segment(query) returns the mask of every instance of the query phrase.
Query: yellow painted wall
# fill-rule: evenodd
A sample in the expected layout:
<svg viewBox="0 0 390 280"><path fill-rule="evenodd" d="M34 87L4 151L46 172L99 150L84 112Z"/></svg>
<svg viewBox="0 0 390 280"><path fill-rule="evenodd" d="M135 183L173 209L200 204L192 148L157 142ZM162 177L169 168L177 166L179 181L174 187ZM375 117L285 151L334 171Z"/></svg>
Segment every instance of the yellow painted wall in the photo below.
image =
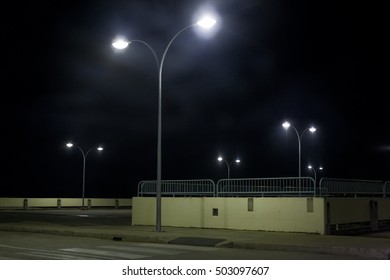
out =
<svg viewBox="0 0 390 280"><path fill-rule="evenodd" d="M9 208L24 208L24 201L27 200L27 207L31 208L36 207L57 207L59 199L62 207L78 207L82 206L82 198L0 198L0 207ZM118 201L118 207L132 207L132 199L125 199L103 198L85 198L84 202L85 206L88 206L88 200L91 199L91 207L115 207Z"/></svg>
<svg viewBox="0 0 390 280"><path fill-rule="evenodd" d="M29 198L28 201L28 207L55 207L57 204L57 199L55 198Z"/></svg>
<svg viewBox="0 0 390 280"><path fill-rule="evenodd" d="M25 198L0 198L0 207L23 207L24 199Z"/></svg>
<svg viewBox="0 0 390 280"><path fill-rule="evenodd" d="M132 205L132 199L117 199L119 204L119 207L131 207Z"/></svg>
<svg viewBox="0 0 390 280"><path fill-rule="evenodd" d="M317 198L312 199L313 211L307 212L307 198L253 198L253 211L248 211L248 198L212 198L208 197L200 198L182 198L162 197L162 211L161 221L163 226L169 226L230 229L275 231L324 233L324 210L323 199ZM134 197L132 217L133 225L155 225L155 198L146 197ZM213 216L213 209L218 209L218 216Z"/></svg>
<svg viewBox="0 0 390 280"><path fill-rule="evenodd" d="M156 219L156 206L155 201L156 203L156 198L152 197L133 197L132 214L132 224L135 225L155 225ZM133 212L136 211L136 214ZM164 207L165 209L165 204Z"/></svg>
<svg viewBox="0 0 390 280"><path fill-rule="evenodd" d="M80 198L62 198L61 201L61 207L78 207L82 206L82 199ZM84 201L85 205L87 205L87 200Z"/></svg>
<svg viewBox="0 0 390 280"><path fill-rule="evenodd" d="M115 207L115 199L109 199L99 198L95 198L93 199L85 199L85 205L88 205L88 200L92 201L91 202L91 206L94 207L94 206L99 207Z"/></svg>

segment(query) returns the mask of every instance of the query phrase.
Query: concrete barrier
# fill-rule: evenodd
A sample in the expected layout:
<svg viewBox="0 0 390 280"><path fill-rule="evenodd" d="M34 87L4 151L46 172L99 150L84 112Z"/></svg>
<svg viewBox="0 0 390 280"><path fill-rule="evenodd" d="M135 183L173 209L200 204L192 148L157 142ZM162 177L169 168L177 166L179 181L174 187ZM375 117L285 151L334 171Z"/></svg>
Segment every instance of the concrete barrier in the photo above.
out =
<svg viewBox="0 0 390 280"><path fill-rule="evenodd" d="M343 231L375 231L390 228L390 199L378 197L364 198L317 198L281 197L277 198L243 197L162 197L161 216L162 226L229 229L292 232L300 232L326 234L339 233ZM156 210L155 205L156 199L152 197L133 197L132 220L133 225L155 225Z"/></svg>
<svg viewBox="0 0 390 280"><path fill-rule="evenodd" d="M366 198L326 198L326 205L327 209L326 213L327 233L336 233L346 231L377 231L382 229L386 229L390 227L390 198L370 197Z"/></svg>
<svg viewBox="0 0 390 280"><path fill-rule="evenodd" d="M162 216L161 220L163 226L228 229L249 230L277 231L288 232L303 232L325 234L324 209L323 198L291 198L287 197L279 198L262 198L256 197L252 198L234 197L225 198L219 197L204 197L182 198L162 197ZM152 197L133 197L132 218L133 225L155 225L155 203L156 199Z"/></svg>
<svg viewBox="0 0 390 280"><path fill-rule="evenodd" d="M0 208L23 208L24 202L24 198L0 198Z"/></svg>
<svg viewBox="0 0 390 280"><path fill-rule="evenodd" d="M34 208L55 208L60 209L66 207L82 207L82 198L0 198L0 208L19 208L23 209ZM132 207L132 199L130 198L114 199L116 198L85 198L90 208L105 207L119 208L124 207Z"/></svg>

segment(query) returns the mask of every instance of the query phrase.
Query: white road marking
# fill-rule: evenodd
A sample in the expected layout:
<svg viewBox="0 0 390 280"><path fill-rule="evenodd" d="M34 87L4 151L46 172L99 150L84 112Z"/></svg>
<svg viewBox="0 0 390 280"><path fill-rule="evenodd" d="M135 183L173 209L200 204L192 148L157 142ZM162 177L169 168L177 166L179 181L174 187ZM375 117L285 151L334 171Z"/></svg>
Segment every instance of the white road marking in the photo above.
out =
<svg viewBox="0 0 390 280"><path fill-rule="evenodd" d="M145 255L131 254L125 253L115 252L99 250L90 249L78 248L67 248L63 249L60 249L61 251L72 252L88 254L95 255L109 256L114 258L133 259L145 258L149 256Z"/></svg>

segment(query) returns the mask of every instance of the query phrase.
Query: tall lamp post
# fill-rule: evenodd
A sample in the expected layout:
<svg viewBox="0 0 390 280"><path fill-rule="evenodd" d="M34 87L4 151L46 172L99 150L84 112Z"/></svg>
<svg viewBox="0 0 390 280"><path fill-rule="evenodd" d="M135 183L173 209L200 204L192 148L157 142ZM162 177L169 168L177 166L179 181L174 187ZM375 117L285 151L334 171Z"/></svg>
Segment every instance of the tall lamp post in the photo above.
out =
<svg viewBox="0 0 390 280"><path fill-rule="evenodd" d="M88 155L91 151L95 149L100 152L101 151L104 149L100 146L98 147L94 147L90 148L87 152L82 151L84 150L78 146L71 143L67 143L66 145L68 148L72 148L74 146L78 148L81 152L83 157L83 173L82 192L82 209L84 210L85 189L85 182L86 164L86 159Z"/></svg>
<svg viewBox="0 0 390 280"><path fill-rule="evenodd" d="M314 133L316 130L316 128L312 126L313 127L307 128L299 135L299 134L296 128L293 126L287 121L282 124L283 128L287 130L291 127L295 132L298 140L299 150L299 178L301 178L301 141L303 136L305 132L310 131L308 132Z"/></svg>
<svg viewBox="0 0 390 280"><path fill-rule="evenodd" d="M208 29L212 27L217 22L212 18L208 17L204 17L196 23L188 26L182 29L175 34L169 42L164 51L160 61L159 61L155 51L149 44L141 40L136 40L126 41L121 39L113 42L112 46L117 49L125 49L130 43L135 42L141 43L148 47L152 53L155 59L157 64L159 81L158 100L158 123L157 156L157 167L156 202L156 232L161 232L161 164L161 145L162 123L162 74L163 66L166 55L169 48L173 42L181 33L190 28L197 26Z"/></svg>
<svg viewBox="0 0 390 280"><path fill-rule="evenodd" d="M285 121L282 125L284 129L288 130L291 126L292 127L296 134L298 140L299 152L299 197L301 193L301 141L303 136L305 132L309 131L309 132L313 133L317 130L316 129L315 127L306 128L299 136L299 134L296 128L293 126L287 121Z"/></svg>
<svg viewBox="0 0 390 280"><path fill-rule="evenodd" d="M237 163L240 163L240 159L238 159L234 160L229 163L228 161L224 159L220 156L216 159L219 159L217 160L221 162L223 161L225 162L227 166L228 174L227 179L230 179L230 172L231 164L235 162L235 163L239 164Z"/></svg>

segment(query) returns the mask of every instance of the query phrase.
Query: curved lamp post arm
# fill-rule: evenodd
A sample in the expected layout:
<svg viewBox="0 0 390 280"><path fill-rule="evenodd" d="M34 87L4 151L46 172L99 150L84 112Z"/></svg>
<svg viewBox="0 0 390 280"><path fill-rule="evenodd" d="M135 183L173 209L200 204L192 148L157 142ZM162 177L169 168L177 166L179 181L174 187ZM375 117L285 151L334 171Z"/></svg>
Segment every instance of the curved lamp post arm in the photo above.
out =
<svg viewBox="0 0 390 280"><path fill-rule="evenodd" d="M302 140L304 133L310 130L310 128L306 128L301 134L300 139Z"/></svg>
<svg viewBox="0 0 390 280"><path fill-rule="evenodd" d="M230 165L227 160L224 159L225 164L226 163L228 170L228 179L230 179Z"/></svg>
<svg viewBox="0 0 390 280"><path fill-rule="evenodd" d="M85 157L86 158L91 151L97 147L93 147L91 148L86 152Z"/></svg>
<svg viewBox="0 0 390 280"><path fill-rule="evenodd" d="M89 153L90 149L87 153L87 154L85 153L84 152L81 147L80 147L77 145L74 146L77 147L80 151L81 152L84 159L86 158L86 155Z"/></svg>
<svg viewBox="0 0 390 280"><path fill-rule="evenodd" d="M301 139L304 132L300 136L297 130L294 126L291 125L291 127L295 132L298 140L299 158L299 179L301 176Z"/></svg>
<svg viewBox="0 0 390 280"><path fill-rule="evenodd" d="M161 61L159 67L159 71L160 85L161 83L162 77L162 73L163 65L165 58L169 48L173 42L181 33L190 28L196 25L197 24L192 24L186 27L185 27L176 33L170 41L166 47L162 56Z"/></svg>
<svg viewBox="0 0 390 280"><path fill-rule="evenodd" d="M157 66L157 71L160 71L160 64L157 56L155 51L154 50L149 44L144 41L140 40L132 40L129 42L136 42L144 44L152 53L155 59Z"/></svg>

